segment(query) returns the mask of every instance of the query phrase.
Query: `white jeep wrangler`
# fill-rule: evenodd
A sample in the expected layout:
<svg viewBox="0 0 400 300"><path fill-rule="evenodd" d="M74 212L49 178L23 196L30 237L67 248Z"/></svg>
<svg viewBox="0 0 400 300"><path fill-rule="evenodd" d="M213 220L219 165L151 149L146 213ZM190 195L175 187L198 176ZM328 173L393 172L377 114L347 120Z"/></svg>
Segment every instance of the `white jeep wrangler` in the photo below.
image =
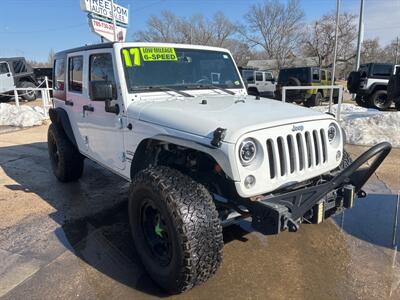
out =
<svg viewBox="0 0 400 300"><path fill-rule="evenodd" d="M77 180L82 174L85 157L92 160L131 182L129 194L129 218L136 249L147 271L158 284L172 293L179 293L205 281L215 273L222 260L223 241L222 228L246 218L251 218L253 228L264 234L276 234L283 230L296 231L303 221L317 223L330 216L352 206L357 196L366 196L361 188L390 151L390 144L384 143L374 146L352 163L343 148L344 134L333 116L294 105L247 95L242 79L229 51L221 48L174 44L130 43L108 43L79 48L57 53L54 64L54 108L50 109L51 123L48 133L48 145L50 160L55 176L62 182ZM365 167L365 161L376 158L369 166Z"/></svg>
<svg viewBox="0 0 400 300"><path fill-rule="evenodd" d="M272 72L270 71L266 71L247 69L242 69L242 77L246 85L247 83L247 90L249 95L259 96L264 95L268 97L274 98L274 94L276 89L276 82Z"/></svg>

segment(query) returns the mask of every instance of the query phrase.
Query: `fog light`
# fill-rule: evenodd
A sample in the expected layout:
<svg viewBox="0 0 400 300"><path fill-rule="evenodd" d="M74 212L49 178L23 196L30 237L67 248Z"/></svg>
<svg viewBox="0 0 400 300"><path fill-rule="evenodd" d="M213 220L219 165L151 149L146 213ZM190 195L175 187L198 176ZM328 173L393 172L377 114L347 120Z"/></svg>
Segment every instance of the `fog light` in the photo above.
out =
<svg viewBox="0 0 400 300"><path fill-rule="evenodd" d="M341 150L337 151L336 156L336 160L339 161L341 157L341 151L339 151Z"/></svg>
<svg viewBox="0 0 400 300"><path fill-rule="evenodd" d="M249 188L253 187L256 181L255 177L252 175L250 175L246 177L244 181L244 184L246 188Z"/></svg>

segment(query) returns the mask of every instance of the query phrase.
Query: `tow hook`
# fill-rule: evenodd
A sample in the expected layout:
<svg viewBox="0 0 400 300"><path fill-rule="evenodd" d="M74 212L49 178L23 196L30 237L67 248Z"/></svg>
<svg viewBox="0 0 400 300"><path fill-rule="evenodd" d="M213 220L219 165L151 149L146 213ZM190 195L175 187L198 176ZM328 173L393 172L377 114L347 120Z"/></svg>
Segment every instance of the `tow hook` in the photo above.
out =
<svg viewBox="0 0 400 300"><path fill-rule="evenodd" d="M299 228L299 224L292 219L293 218L288 218L287 220L287 224L289 232L297 232Z"/></svg>

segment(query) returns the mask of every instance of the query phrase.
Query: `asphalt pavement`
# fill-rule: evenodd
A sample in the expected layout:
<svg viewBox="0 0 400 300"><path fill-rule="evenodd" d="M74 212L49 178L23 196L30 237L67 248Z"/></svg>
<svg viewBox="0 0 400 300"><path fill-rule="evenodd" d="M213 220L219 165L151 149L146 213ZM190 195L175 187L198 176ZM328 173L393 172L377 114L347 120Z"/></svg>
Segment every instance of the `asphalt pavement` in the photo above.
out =
<svg viewBox="0 0 400 300"><path fill-rule="evenodd" d="M224 230L224 260L217 274L209 281L181 295L169 296L163 293L148 276L136 254L129 231L126 206L128 183L93 163L86 161L83 177L76 183L60 184L52 174L47 154L46 134L47 125L30 129L0 134L0 299L155 299L159 298L176 299L400 299L400 262L395 245L400 239L399 231L395 232L394 212L400 187L400 149L395 149L367 185L368 197L357 202L354 208L319 225L302 225L297 233L284 232L275 236L264 236L252 230L247 220ZM348 146L349 151L354 157L368 148L364 147Z"/></svg>

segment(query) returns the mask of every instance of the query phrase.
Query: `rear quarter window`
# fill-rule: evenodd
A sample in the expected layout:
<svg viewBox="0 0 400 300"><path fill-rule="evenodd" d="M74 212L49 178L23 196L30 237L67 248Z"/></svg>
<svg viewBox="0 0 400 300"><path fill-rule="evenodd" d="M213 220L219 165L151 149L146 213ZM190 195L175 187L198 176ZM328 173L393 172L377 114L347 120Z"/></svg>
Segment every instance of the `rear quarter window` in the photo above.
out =
<svg viewBox="0 0 400 300"><path fill-rule="evenodd" d="M54 98L61 100L66 100L65 84L65 80L66 74L65 76L66 66L66 59L64 58L57 58L54 63L53 76L53 94Z"/></svg>
<svg viewBox="0 0 400 300"><path fill-rule="evenodd" d="M17 61L13 61L13 68L15 73L17 74L22 73L26 73L27 71L27 69L24 61L20 60L15 60Z"/></svg>
<svg viewBox="0 0 400 300"><path fill-rule="evenodd" d="M0 74L5 74L9 73L9 71L8 64L6 63L0 63Z"/></svg>
<svg viewBox="0 0 400 300"><path fill-rule="evenodd" d="M55 59L54 70L54 90L64 91L65 89L65 59L57 59L56 61Z"/></svg>
<svg viewBox="0 0 400 300"><path fill-rule="evenodd" d="M392 74L393 68L393 66L391 65L381 64L377 64L373 66L372 73L373 76L379 76L388 77Z"/></svg>
<svg viewBox="0 0 400 300"><path fill-rule="evenodd" d="M68 67L68 91L80 93L82 93L83 83L83 56L74 56L76 57L71 57L69 58Z"/></svg>

